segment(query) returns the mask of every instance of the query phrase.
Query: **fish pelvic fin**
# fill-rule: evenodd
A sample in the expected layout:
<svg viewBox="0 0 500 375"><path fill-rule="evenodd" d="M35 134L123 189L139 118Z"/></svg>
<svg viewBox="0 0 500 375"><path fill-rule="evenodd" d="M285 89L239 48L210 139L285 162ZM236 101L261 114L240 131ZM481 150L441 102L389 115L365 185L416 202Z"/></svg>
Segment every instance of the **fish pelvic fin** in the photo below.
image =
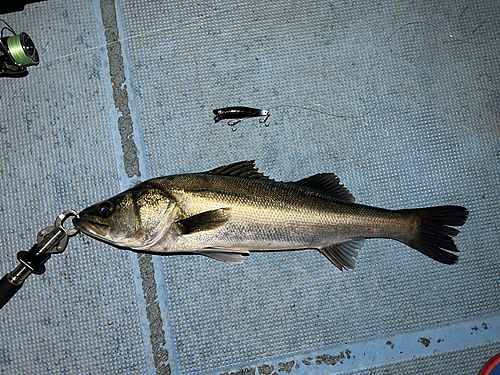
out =
<svg viewBox="0 0 500 375"><path fill-rule="evenodd" d="M358 250L363 246L365 239L363 238L355 238L349 241L336 244L325 247L319 249L319 251L329 259L334 265L342 271L345 269L355 269L355 259L358 254Z"/></svg>
<svg viewBox="0 0 500 375"><path fill-rule="evenodd" d="M447 206L441 206L417 209L401 210L397 211L416 217L419 223L419 228L416 235L409 239L400 239L400 241L429 257L439 262L446 264L455 264L458 260L458 255L451 252L459 252L452 238L461 232L451 226L462 226L466 222L468 215L468 210L460 206L449 205Z"/></svg>
<svg viewBox="0 0 500 375"><path fill-rule="evenodd" d="M181 220L176 222L177 227L179 231L182 235L186 235L206 231L213 230L218 228L224 225L229 219L231 215L231 208L220 208L214 210L203 212Z"/></svg>

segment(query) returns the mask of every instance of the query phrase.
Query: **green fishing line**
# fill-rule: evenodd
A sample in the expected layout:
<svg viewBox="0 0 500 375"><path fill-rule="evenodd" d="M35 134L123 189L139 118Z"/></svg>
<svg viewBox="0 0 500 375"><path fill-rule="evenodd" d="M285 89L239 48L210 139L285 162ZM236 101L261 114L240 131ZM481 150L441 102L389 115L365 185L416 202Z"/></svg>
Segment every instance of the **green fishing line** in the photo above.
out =
<svg viewBox="0 0 500 375"><path fill-rule="evenodd" d="M37 55L31 56L27 53L23 47L23 44L21 40L21 36L23 33L7 38L7 43L10 55L17 64L23 66L33 65L38 63Z"/></svg>

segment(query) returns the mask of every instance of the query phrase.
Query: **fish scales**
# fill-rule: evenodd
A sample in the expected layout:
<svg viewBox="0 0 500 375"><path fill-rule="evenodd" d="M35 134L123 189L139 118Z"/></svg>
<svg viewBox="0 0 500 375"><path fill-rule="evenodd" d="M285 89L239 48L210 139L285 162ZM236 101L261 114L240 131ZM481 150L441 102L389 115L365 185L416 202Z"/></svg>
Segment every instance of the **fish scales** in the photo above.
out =
<svg viewBox="0 0 500 375"><path fill-rule="evenodd" d="M262 175L254 166L253 161L236 163L207 172L161 177L146 181L112 198L83 210L74 222L79 229L93 237L116 246L137 251L144 251L160 254L197 253L221 260L239 263L251 251L299 250L311 248L319 250L340 269L353 268L357 252L366 238L390 238L400 241L430 257L443 263L452 264L459 258L452 252L458 251L452 239L459 232L450 226L464 225L468 212L464 207L448 206L403 210L390 210L353 203L353 198L334 174L320 174L295 182L277 182Z"/></svg>
<svg viewBox="0 0 500 375"><path fill-rule="evenodd" d="M264 237L275 227L280 227L280 237L287 243L292 238L308 238L302 241L307 241L312 237L319 241L318 246L338 242L368 234L368 227L375 234L385 237L396 235L402 225L408 221L407 215L382 209L341 202L329 196L292 185L265 180L252 180L240 179L235 184L233 176L194 175L160 179L159 183L168 191L172 191L180 205L188 216L223 207L231 207L232 223L238 221L240 229L253 224L261 229L260 233ZM303 243L303 247L311 246L311 243ZM220 233L214 233L212 237L216 238ZM303 233L296 233L298 229Z"/></svg>

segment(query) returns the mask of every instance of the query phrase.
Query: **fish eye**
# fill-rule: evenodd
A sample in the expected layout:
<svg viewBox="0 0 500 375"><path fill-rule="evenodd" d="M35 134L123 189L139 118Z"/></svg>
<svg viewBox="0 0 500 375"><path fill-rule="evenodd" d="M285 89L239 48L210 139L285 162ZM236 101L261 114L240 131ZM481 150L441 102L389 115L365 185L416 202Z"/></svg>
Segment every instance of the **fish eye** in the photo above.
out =
<svg viewBox="0 0 500 375"><path fill-rule="evenodd" d="M98 213L102 218L106 218L110 216L113 212L114 207L113 206L111 202L105 201L106 202L102 202L97 208Z"/></svg>

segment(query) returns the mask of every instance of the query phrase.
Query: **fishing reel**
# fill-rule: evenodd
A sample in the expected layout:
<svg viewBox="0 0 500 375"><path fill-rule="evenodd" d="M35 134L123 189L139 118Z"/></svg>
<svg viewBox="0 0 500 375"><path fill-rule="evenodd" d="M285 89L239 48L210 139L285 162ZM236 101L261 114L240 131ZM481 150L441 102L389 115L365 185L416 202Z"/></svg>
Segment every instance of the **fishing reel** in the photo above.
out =
<svg viewBox="0 0 500 375"><path fill-rule="evenodd" d="M22 32L18 34L3 20L0 20L2 22L6 25L0 30L0 77L23 77L29 74L27 67L39 64L39 56L37 50L33 41L26 33ZM8 30L12 35L8 36L4 36L4 31Z"/></svg>

